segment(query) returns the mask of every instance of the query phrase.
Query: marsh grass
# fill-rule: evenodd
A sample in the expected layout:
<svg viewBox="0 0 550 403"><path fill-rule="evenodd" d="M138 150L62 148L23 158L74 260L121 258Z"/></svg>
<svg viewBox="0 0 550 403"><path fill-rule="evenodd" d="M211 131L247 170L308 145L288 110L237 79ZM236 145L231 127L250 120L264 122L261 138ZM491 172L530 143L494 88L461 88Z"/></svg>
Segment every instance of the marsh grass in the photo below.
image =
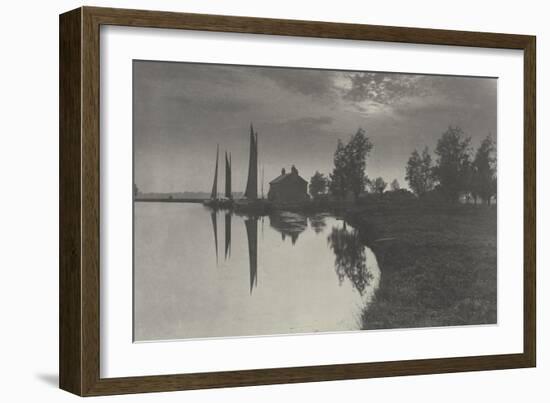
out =
<svg viewBox="0 0 550 403"><path fill-rule="evenodd" d="M497 223L495 206L467 205L424 204L419 202L381 204L357 207L347 215L347 220L359 229L362 239L375 253L382 271L381 284L374 301L362 314L363 329L380 329L483 324L494 324L497 320Z"/></svg>

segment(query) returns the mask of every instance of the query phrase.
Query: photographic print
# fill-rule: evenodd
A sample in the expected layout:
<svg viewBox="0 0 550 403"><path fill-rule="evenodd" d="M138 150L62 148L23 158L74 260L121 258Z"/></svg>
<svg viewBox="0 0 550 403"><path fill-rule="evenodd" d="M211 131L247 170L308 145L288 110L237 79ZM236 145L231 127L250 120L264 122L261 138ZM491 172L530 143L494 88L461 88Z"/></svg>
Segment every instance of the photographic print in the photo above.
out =
<svg viewBox="0 0 550 403"><path fill-rule="evenodd" d="M133 60L133 156L134 176L132 185L134 241L134 342L188 339L495 324L497 318L497 78L366 71L354 71Z"/></svg>

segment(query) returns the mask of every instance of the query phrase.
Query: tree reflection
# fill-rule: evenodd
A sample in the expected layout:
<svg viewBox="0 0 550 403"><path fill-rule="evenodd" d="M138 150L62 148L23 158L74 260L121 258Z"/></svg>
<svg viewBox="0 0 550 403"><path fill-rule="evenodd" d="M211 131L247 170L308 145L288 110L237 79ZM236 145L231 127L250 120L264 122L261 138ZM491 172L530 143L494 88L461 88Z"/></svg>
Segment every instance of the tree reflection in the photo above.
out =
<svg viewBox="0 0 550 403"><path fill-rule="evenodd" d="M310 224L315 233L317 234L322 233L326 226L326 215L320 214L315 214L317 215L310 216L309 219Z"/></svg>
<svg viewBox="0 0 550 403"><path fill-rule="evenodd" d="M354 229L350 229L344 224L343 228L333 228L327 239L329 245L335 255L335 269L341 285L346 277L350 280L353 285L362 297L369 284L373 277L367 268L367 261L365 251L365 246L360 239L358 231Z"/></svg>

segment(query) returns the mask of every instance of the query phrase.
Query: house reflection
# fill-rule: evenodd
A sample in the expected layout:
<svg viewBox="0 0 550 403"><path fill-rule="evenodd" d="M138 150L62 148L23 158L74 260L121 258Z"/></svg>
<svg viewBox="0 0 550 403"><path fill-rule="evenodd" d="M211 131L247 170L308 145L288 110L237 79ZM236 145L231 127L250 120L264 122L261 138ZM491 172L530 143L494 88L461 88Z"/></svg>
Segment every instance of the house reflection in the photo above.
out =
<svg viewBox="0 0 550 403"><path fill-rule="evenodd" d="M280 233L283 241L285 240L287 236L291 238L292 245L295 245L300 234L306 230L307 226L307 219L303 214L288 212L276 212L269 216L271 227Z"/></svg>

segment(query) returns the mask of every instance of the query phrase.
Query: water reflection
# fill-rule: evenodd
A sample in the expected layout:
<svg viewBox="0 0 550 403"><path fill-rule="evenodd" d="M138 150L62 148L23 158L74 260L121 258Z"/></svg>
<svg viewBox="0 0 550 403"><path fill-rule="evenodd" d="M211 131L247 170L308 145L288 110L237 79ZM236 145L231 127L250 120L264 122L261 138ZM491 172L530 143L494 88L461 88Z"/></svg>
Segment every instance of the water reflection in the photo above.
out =
<svg viewBox="0 0 550 403"><path fill-rule="evenodd" d="M228 211L225 214L225 259L227 260L231 253L231 233L232 213Z"/></svg>
<svg viewBox="0 0 550 403"><path fill-rule="evenodd" d="M135 328L136 340L187 338L351 330L360 328L360 316L372 301L380 280L380 272L376 258L370 249L361 243L358 231L334 216L317 214L311 215L283 212L265 217L269 222L263 227L264 217L253 217L235 215L230 211L213 212L197 205L138 203L136 207L135 252ZM218 228L224 239L224 259L218 261ZM217 266L224 270L214 270Z"/></svg>
<svg viewBox="0 0 550 403"><path fill-rule="evenodd" d="M298 213L288 212L276 212L269 215L270 222L270 226L281 234L281 239L285 242L286 236L290 237L292 245L295 245L300 234L306 230L307 226L307 219L305 216Z"/></svg>
<svg viewBox="0 0 550 403"><path fill-rule="evenodd" d="M362 296L373 278L372 270L369 270L365 247L360 239L359 232L353 228L349 228L344 222L343 228L333 228L327 239L329 245L335 256L335 269L341 285L345 278L349 279L357 291L358 291Z"/></svg>
<svg viewBox="0 0 550 403"><path fill-rule="evenodd" d="M346 278L350 281L356 290L363 296L373 277L372 271L369 267L367 253L367 249L361 239L358 231L342 221L342 227L333 227L327 238L327 242L335 257L334 265L340 286ZM281 234L281 238L284 243L286 236L290 237L292 245L295 245L298 238L308 227L308 222L315 233L322 233L326 227L326 220L331 217L326 214L317 214L307 217L303 214L290 212L277 212L269 215L270 226ZM258 221L261 221L262 240L264 228L264 217L259 218L255 216L244 216L244 221L247 237L250 279L250 295L258 283ZM225 211L225 260L230 259L232 211ZM213 238L216 255L216 263L218 259L217 211L211 211L211 216L213 227Z"/></svg>
<svg viewBox="0 0 550 403"><path fill-rule="evenodd" d="M218 242L217 223L217 212L215 211L211 211L211 219L213 228L214 242L215 251L216 263L218 262Z"/></svg>
<svg viewBox="0 0 550 403"><path fill-rule="evenodd" d="M327 214L316 214L309 217L309 221L312 228L316 234L322 233L324 230L326 226L326 218L329 217Z"/></svg>
<svg viewBox="0 0 550 403"><path fill-rule="evenodd" d="M249 265L250 277L250 294L252 294L253 287L257 286L257 282L258 280L257 276L258 260L258 238L257 234L258 230L258 220L255 216L244 220L246 228L247 237L248 243Z"/></svg>

